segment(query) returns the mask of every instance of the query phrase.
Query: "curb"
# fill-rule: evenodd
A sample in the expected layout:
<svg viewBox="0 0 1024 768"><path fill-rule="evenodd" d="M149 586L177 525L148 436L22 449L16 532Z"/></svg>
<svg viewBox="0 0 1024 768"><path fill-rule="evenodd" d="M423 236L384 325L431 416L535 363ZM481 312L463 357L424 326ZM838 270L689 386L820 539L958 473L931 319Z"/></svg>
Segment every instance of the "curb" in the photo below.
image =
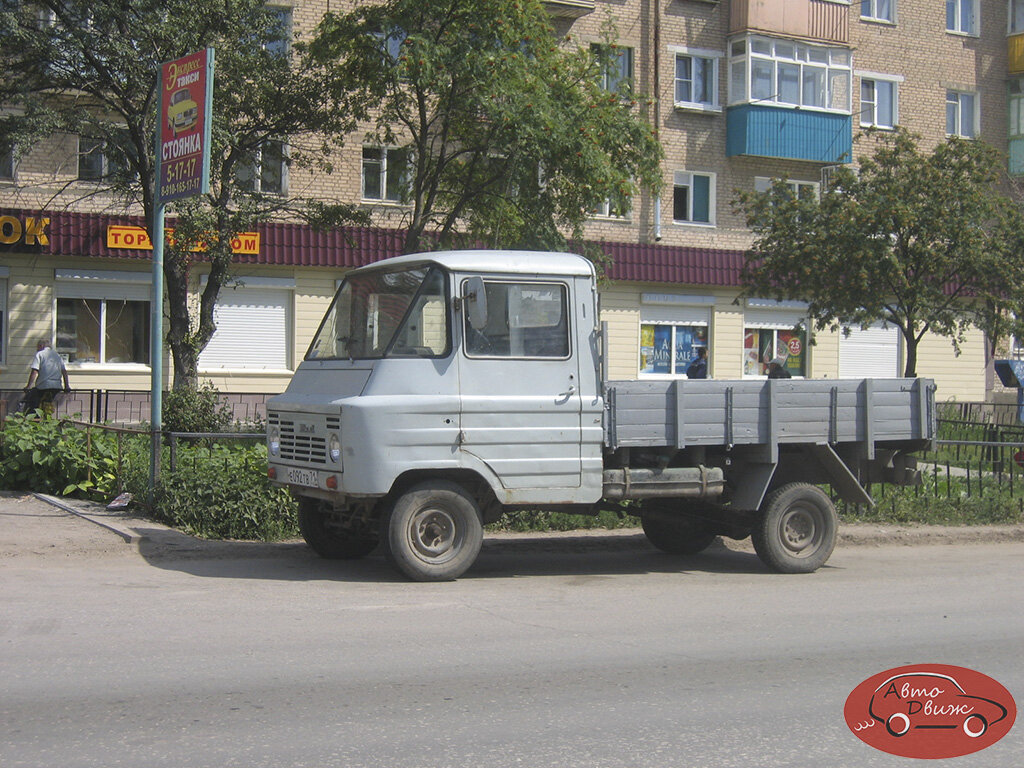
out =
<svg viewBox="0 0 1024 768"><path fill-rule="evenodd" d="M104 511L104 515L95 514L69 504L59 498L40 493L32 492L32 496L51 505L112 532L129 544L137 544L147 538L126 526L119 524L117 516Z"/></svg>

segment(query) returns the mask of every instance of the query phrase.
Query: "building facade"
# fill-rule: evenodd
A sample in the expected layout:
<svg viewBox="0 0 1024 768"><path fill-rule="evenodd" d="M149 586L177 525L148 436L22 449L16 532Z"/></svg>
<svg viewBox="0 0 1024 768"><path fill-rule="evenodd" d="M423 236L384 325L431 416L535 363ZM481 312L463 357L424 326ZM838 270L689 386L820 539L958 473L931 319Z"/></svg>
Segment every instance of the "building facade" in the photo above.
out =
<svg viewBox="0 0 1024 768"><path fill-rule="evenodd" d="M802 304L753 298L739 300L739 270L752 236L732 204L738 191L767 188L773 178L786 178L798 193L817 194L833 168L871 152L873 139L861 129L907 127L933 146L951 134L981 139L1006 152L1010 174L1024 175L1024 0L549 0L544 3L560 33L571 35L572 45L597 45L609 16L617 28L619 72L654 99L651 118L665 152L661 193L594 210L585 234L612 258L601 311L609 326L610 373L614 378L681 377L697 346L709 347L711 375L717 378L763 377L766 359L783 354L793 375L811 377L898 376L903 352L896 329L880 327L843 334L801 331ZM0 390L23 386L37 337L51 337L66 359L75 389L149 389L150 247L135 211L112 211L107 202L80 194L103 170L102 148L90 147L88 137L56 136L23 154L0 146ZM346 269L399 253L402 205L387 170L401 148L365 146L355 135L337 156L330 176L287 167L285 151L265 151L255 180L266 193L293 191L360 204L374 214L375 227L323 235L298 224L266 223L236 241L238 286L223 291L217 313L218 332L200 360L201 375L223 391L274 393L284 389ZM981 332L972 332L957 355L948 339L930 338L920 347L918 373L937 379L940 399L982 400L991 394L992 378ZM323 0L274 4L298 35L309 34L329 5ZM200 264L193 289L203 288Z"/></svg>

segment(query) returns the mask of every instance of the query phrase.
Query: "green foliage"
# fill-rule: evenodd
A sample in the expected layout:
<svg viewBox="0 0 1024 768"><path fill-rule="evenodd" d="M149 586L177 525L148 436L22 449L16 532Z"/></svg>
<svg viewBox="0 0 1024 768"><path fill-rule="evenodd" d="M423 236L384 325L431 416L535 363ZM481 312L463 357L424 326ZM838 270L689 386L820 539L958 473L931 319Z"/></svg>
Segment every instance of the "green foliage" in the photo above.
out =
<svg viewBox="0 0 1024 768"><path fill-rule="evenodd" d="M220 394L209 382L197 388L187 387L180 387L168 392L164 401L163 428L170 432L224 432L232 423L232 412L231 407L221 401Z"/></svg>
<svg viewBox="0 0 1024 768"><path fill-rule="evenodd" d="M273 540L298 536L297 503L286 490L270 486L266 473L266 447L261 444L241 446L216 445L212 447L188 446L179 449L177 468L172 472L168 467L163 470L160 484L154 495L156 518L192 534L208 538Z"/></svg>
<svg viewBox="0 0 1024 768"><path fill-rule="evenodd" d="M39 418L38 412L34 415L11 414L4 423L0 448L0 486L8 489L33 491L58 495L74 495L102 499L112 497L117 487L116 473L118 461L116 440L110 435L98 430L87 431L51 418Z"/></svg>
<svg viewBox="0 0 1024 768"><path fill-rule="evenodd" d="M795 198L781 179L766 193L740 193L737 203L758 239L748 253L744 276L746 294L808 301L808 314L817 328L865 327L881 319L900 329L907 347L906 376L916 376L917 345L927 332L950 337L956 346L972 323L987 332L992 342L1015 328L1009 312L1024 307L1024 218L1018 205L1000 190L1003 160L997 151L981 142L950 138L927 154L918 148L918 136L901 130L878 137L873 155L858 159L859 173L840 167L819 200L809 196Z"/></svg>
<svg viewBox="0 0 1024 768"><path fill-rule="evenodd" d="M541 0L385 0L341 14L326 14L310 47L312 58L331 73L327 97L347 112L373 118L372 141L410 151L405 177L410 212L405 252L470 243L501 247L564 249L566 231L577 237L587 216L604 200L629 200L639 188L658 189L662 150L642 112L646 103L625 80L615 93L601 87L602 73L614 69L616 52L612 30L595 50L557 37Z"/></svg>

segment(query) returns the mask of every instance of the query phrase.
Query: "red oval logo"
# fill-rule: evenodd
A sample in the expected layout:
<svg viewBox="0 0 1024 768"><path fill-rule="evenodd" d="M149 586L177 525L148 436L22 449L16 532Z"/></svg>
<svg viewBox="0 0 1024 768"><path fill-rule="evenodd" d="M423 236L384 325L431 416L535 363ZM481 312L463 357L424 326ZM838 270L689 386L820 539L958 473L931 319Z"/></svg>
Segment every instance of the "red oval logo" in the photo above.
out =
<svg viewBox="0 0 1024 768"><path fill-rule="evenodd" d="M895 668L870 677L854 689L847 699L844 709L845 720L855 736L876 749L902 757L933 759L957 757L988 748L1008 733L1016 718L1016 705L1008 690L995 680L979 672L956 666L936 664L923 664Z"/></svg>

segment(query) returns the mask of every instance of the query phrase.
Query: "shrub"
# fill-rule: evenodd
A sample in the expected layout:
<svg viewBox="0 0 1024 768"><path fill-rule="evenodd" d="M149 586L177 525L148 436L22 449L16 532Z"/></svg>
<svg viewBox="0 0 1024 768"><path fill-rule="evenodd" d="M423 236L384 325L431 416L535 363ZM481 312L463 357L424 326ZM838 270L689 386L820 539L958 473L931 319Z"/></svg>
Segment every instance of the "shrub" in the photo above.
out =
<svg viewBox="0 0 1024 768"><path fill-rule="evenodd" d="M197 388L174 389L165 396L162 416L163 430L173 432L224 432L232 422L232 409L221 401L219 392L209 382Z"/></svg>

